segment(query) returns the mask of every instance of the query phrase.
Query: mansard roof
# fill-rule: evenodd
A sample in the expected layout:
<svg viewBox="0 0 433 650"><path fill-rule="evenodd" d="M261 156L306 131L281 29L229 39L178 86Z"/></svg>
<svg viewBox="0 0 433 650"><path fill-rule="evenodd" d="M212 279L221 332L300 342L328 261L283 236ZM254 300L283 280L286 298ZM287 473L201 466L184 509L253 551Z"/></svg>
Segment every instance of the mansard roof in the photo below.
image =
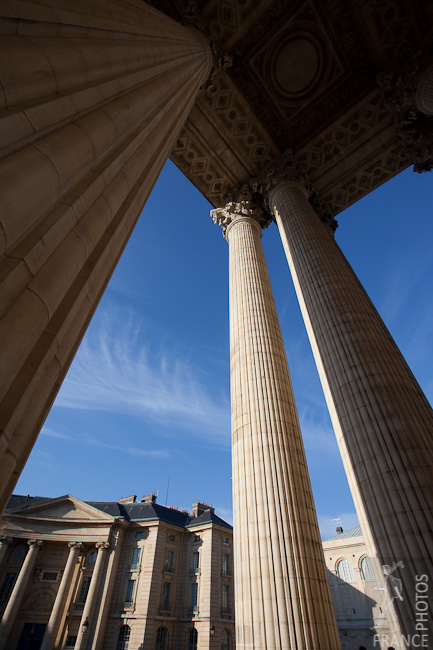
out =
<svg viewBox="0 0 433 650"><path fill-rule="evenodd" d="M213 524L232 529L232 526L216 515L211 508L203 512L197 517L191 517L189 513L180 511L175 508L166 507L154 502L142 502L123 504L118 502L104 501L83 501L87 505L113 517L122 517L131 522L162 521L174 525L186 528L186 527L203 526L209 524ZM57 500L59 498L54 498L25 495L12 495L6 510L6 514L12 510L16 513L16 510L21 508L26 509L40 502L44 502L48 504Z"/></svg>
<svg viewBox="0 0 433 650"><path fill-rule="evenodd" d="M343 532L325 540L323 540L324 542L337 541L357 537L362 537L362 531L360 526L358 526Z"/></svg>

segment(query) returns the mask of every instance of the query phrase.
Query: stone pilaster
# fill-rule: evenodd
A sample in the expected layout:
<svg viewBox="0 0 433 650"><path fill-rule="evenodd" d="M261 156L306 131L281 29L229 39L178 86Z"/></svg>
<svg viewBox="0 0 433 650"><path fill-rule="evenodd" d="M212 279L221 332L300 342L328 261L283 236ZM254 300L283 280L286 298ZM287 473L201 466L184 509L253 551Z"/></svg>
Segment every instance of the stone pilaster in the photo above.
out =
<svg viewBox="0 0 433 650"><path fill-rule="evenodd" d="M52 650L54 646L61 621L64 614L64 609L69 588L71 583L78 555L82 546L82 542L72 542L68 544L70 550L67 561L52 610L43 639L40 650Z"/></svg>
<svg viewBox="0 0 433 650"><path fill-rule="evenodd" d="M230 248L230 327L234 536L236 645L238 649L258 649L336 650L340 645L296 409L283 342L261 243L261 228L270 222L249 200L245 193L239 201L211 212L213 219L222 226Z"/></svg>
<svg viewBox="0 0 433 650"><path fill-rule="evenodd" d="M0 536L0 566L2 562L7 550L8 546L13 542L13 538L5 536L1 535L3 536Z"/></svg>
<svg viewBox="0 0 433 650"><path fill-rule="evenodd" d="M109 542L100 542L96 544L97 552L97 557L92 574L90 585L80 622L80 626L74 650L85 650L89 647L89 643L92 632L94 622L93 615L97 606L99 588L103 570L105 565L106 553L110 546Z"/></svg>
<svg viewBox="0 0 433 650"><path fill-rule="evenodd" d="M299 183L287 181L272 191L269 198L281 235L347 475L361 525L372 555L378 554L389 590L387 615L392 614L394 606L398 617L397 634L415 635L417 586L420 576L428 576L428 584L433 583L433 482L432 451L433 412L395 343L341 251L308 202L305 190ZM432 614L430 610L426 624L433 641ZM400 579L402 590L400 599L395 588Z"/></svg>
<svg viewBox="0 0 433 650"><path fill-rule="evenodd" d="M90 320L154 184L189 113L199 89L210 71L211 54L205 39L192 29L185 28L145 3L111 0L72 5L65 12L63 0L52 0L49 7L39 3L11 2L0 7L0 30L8 55L0 58L1 107L0 192L2 199L0 226L0 366L2 370L0 381L0 511L4 508Z"/></svg>
<svg viewBox="0 0 433 650"><path fill-rule="evenodd" d="M28 582L32 575L38 552L43 543L43 540L28 540L29 550L25 558L1 621L0 626L0 650L6 650L8 647L8 638L12 629L24 595Z"/></svg>

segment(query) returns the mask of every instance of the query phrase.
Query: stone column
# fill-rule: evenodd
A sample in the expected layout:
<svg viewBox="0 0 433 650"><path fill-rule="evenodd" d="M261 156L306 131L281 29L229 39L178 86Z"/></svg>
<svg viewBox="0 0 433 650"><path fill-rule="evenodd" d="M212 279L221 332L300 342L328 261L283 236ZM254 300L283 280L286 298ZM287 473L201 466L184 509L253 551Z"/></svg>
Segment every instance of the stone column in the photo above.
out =
<svg viewBox="0 0 433 650"><path fill-rule="evenodd" d="M229 244L230 270L230 323L234 540L236 644L238 649L275 649L320 650L340 648L338 634L297 414L283 342L261 243L261 228L270 222L252 206L246 194L238 201L211 212L214 221L222 225Z"/></svg>
<svg viewBox="0 0 433 650"><path fill-rule="evenodd" d="M0 512L5 506L93 314L153 186L190 111L198 91L211 69L211 52L204 38L196 31L184 27L142 2L88 0L65 7L64 0L50 0L49 4L11 0L0 7L0 142L0 193L2 197L0 224L0 463Z"/></svg>
<svg viewBox="0 0 433 650"><path fill-rule="evenodd" d="M50 617L43 639L40 650L52 650L54 646L61 621L63 616L66 600L73 575L78 555L82 546L82 542L70 542L68 545L70 550L68 558Z"/></svg>
<svg viewBox="0 0 433 650"><path fill-rule="evenodd" d="M129 523L125 519L118 517L112 531L109 554L107 562L107 568L104 575L105 579L101 602L97 618L94 632L90 648L93 650L103 650L104 637L108 615L111 604L111 600L117 573L125 530Z"/></svg>
<svg viewBox="0 0 433 650"><path fill-rule="evenodd" d="M108 542L101 542L96 544L97 551L97 557L92 574L89 590L86 599L74 650L86 650L91 633L93 622L93 615L97 603L98 591L105 563L106 551L110 546ZM83 631L83 623L87 629Z"/></svg>
<svg viewBox="0 0 433 650"><path fill-rule="evenodd" d="M428 581L430 588L433 583L433 412L400 352L363 288L331 235L308 202L305 190L299 183L289 181L278 186L270 195L270 204L274 212L289 264L358 515L372 556L378 555L389 589L387 615L395 607L403 635L414 635L420 582ZM433 643L433 615L429 611L427 626ZM402 581L402 594L398 596L398 580Z"/></svg>
<svg viewBox="0 0 433 650"><path fill-rule="evenodd" d="M0 567L8 547L13 541L13 538L5 536L0 536Z"/></svg>
<svg viewBox="0 0 433 650"><path fill-rule="evenodd" d="M43 540L28 540L29 550L26 556L15 584L0 624L0 650L6 650L8 647L8 638L12 628L23 598L28 582L32 575L38 551L43 544Z"/></svg>

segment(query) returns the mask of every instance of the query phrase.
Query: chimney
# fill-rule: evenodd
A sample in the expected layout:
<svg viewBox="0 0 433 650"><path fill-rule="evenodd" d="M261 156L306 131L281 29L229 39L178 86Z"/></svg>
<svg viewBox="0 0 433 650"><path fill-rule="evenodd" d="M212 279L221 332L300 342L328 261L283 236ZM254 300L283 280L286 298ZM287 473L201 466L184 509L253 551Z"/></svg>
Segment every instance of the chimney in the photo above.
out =
<svg viewBox="0 0 433 650"><path fill-rule="evenodd" d="M336 529L337 534L340 535L343 533L343 528L341 526L337 526Z"/></svg>
<svg viewBox="0 0 433 650"><path fill-rule="evenodd" d="M137 495L130 495L132 496L125 497L121 497L118 501L119 504L126 504L135 503L136 501Z"/></svg>
<svg viewBox="0 0 433 650"><path fill-rule="evenodd" d="M197 501L192 506L192 515L193 517L197 517L207 510L210 510L212 514L214 512L214 508L213 507L208 505L208 504Z"/></svg>
<svg viewBox="0 0 433 650"><path fill-rule="evenodd" d="M156 501L156 495L157 494L153 493L150 495L143 495L141 499L141 502L144 503L155 503Z"/></svg>

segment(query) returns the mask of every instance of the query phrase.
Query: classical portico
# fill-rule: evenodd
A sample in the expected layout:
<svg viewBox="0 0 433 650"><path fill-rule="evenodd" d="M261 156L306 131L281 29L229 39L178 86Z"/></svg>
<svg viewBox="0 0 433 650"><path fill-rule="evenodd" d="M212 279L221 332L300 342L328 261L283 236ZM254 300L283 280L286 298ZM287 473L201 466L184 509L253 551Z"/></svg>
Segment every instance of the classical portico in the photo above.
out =
<svg viewBox="0 0 433 650"><path fill-rule="evenodd" d="M3 581L2 599L8 601L0 622L0 649L4 650L17 645L24 620L31 618L33 627L39 626L42 633L39 639L41 650L51 650L65 645L65 628L67 640L75 639L73 647L85 650L101 648L104 640L105 626L116 570L122 550L123 534L129 523L122 518L111 516L68 495L54 500L30 500L28 505L20 499L16 508L8 510L7 529L10 535L2 543L5 549L0 562L6 564L6 576L10 576L10 583ZM32 529L38 536L33 539L27 539Z"/></svg>
<svg viewBox="0 0 433 650"><path fill-rule="evenodd" d="M395 609L397 633L414 634L416 575L433 575L432 411L376 311L331 236L336 214L411 164L418 171L429 171L433 165L431 6L423 2L317 1L293 3L206 0L190 5L185 1L164 4L165 13L139 0L112 0L70 4L65 0L6 1L1 5L0 129L1 253L0 505L5 506L101 296L168 155L211 202L226 232L230 248L234 489L236 554L241 571L236 577L239 647L263 648L264 627L253 626L272 617L276 627L266 629L266 648L338 648L318 548L317 527L288 371L260 243L260 226L274 218L280 231L360 521L369 547L382 566L403 561L406 569L398 572L406 597ZM94 625L104 626L102 610Z"/></svg>

